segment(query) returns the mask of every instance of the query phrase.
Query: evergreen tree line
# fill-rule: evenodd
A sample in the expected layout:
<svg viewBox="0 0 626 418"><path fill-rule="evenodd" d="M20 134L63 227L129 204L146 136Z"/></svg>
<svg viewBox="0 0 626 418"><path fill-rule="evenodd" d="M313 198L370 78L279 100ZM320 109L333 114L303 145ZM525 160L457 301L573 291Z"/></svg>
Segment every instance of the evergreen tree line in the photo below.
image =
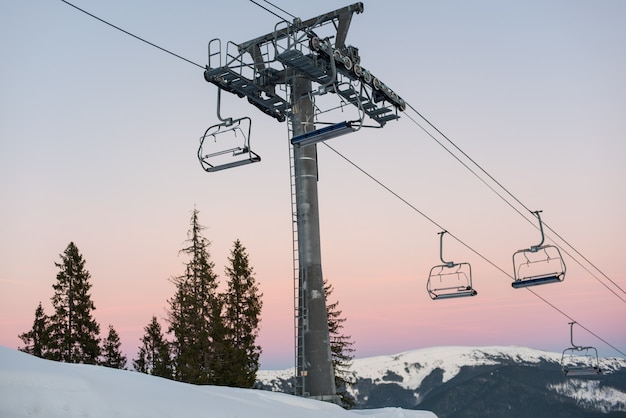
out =
<svg viewBox="0 0 626 418"><path fill-rule="evenodd" d="M259 327L262 299L246 250L239 240L235 241L225 272L228 279L225 293L218 293L219 282L209 251L210 242L202 235L203 228L198 221L198 211L194 209L186 246L180 252L187 257L184 274L171 279L176 288L174 296L168 300L167 317L167 332L172 340L167 339L156 316L152 317L141 340L137 359L132 362L133 368L138 371L189 383L252 387L256 379L261 349L256 343ZM90 274L85 267L85 262L76 245L72 241L61 256L61 263L54 263L59 269L53 288L54 294L51 299L54 313L46 316L41 301L35 311L35 319L31 330L19 335L24 344L20 350L42 358L71 363L95 364L118 368L125 368L127 360L120 350L121 345L119 335L113 326L109 325L107 338L100 339L100 326L93 316L95 305L91 298Z"/></svg>
<svg viewBox="0 0 626 418"><path fill-rule="evenodd" d="M221 385L253 388L258 370L261 347L256 344L259 327L262 300L245 247L236 239L230 254L225 272L227 279L227 287L224 293L218 292L219 280L209 253L210 242L202 235L203 228L198 221L198 210L193 210L191 225L185 247L180 251L188 258L184 274L171 279L176 288L175 294L168 300L167 319L167 332L172 338L169 342L155 315L145 329L145 333L141 340L138 357L133 363L134 370L187 383Z"/></svg>
<svg viewBox="0 0 626 418"><path fill-rule="evenodd" d="M198 210L193 210L185 247L180 252L188 258L182 275L171 278L176 293L167 301L167 330L163 329L155 314L145 327L137 357L132 363L133 368L140 372L188 383L222 385L253 388L258 370L261 347L256 344L259 328L262 299L246 249L238 239L234 242L225 271L227 279L226 289L222 294L218 291L219 279L209 252L210 242L201 234L204 229L198 221ZM59 269L52 299L53 315L46 315L40 301L36 309L33 328L19 336L25 345L19 350L44 358L63 362L95 364L123 369L128 361L120 349L121 345L119 336L113 326L109 324L107 338L100 339L100 327L93 317L95 307L90 294L90 274L85 268L85 261L75 244L71 241L56 265ZM351 338L342 334L343 318L336 302L328 305L329 328L337 388L344 407L351 407L354 403L345 389L351 383L347 378L353 352ZM332 293L332 286L326 283L327 296Z"/></svg>
<svg viewBox="0 0 626 418"><path fill-rule="evenodd" d="M54 293L51 299L54 312L51 316L46 314L40 301L35 311L35 318L31 330L18 335L25 345L20 350L42 358L71 363L95 364L117 368L124 368L127 360L120 350L121 344L118 332L109 324L107 338L100 339L100 326L93 317L95 306L91 298L90 274L85 268L85 261L74 243L71 241L61 256L61 262L54 265L59 268L53 288Z"/></svg>

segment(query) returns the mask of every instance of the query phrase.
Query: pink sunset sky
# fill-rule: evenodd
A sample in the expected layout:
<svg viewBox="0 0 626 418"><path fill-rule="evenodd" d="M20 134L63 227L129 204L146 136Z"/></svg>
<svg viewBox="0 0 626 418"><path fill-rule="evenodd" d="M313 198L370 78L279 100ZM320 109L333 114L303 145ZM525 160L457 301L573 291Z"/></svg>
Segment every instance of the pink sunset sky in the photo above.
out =
<svg viewBox="0 0 626 418"><path fill-rule="evenodd" d="M594 334L576 328L575 342L597 347L602 355L622 356L626 349L626 281L622 264L626 223L626 109L625 2L532 1L515 4L491 1L411 2L392 0L365 2L365 13L354 16L346 43L357 46L364 63L531 210L543 210L542 219L583 256L568 248L566 281L532 289L538 294L510 288L512 253L540 242L539 232L420 129L412 119L424 124L412 110L382 129L364 129L327 143L405 200L401 201L324 145L318 145L322 269L346 318L345 333L353 337L357 358L440 345L518 345L554 351L569 347L569 321L575 319ZM91 275L94 315L104 333L110 323L118 330L129 360L135 357L144 328L154 314L165 324L167 301L175 291L168 279L182 273L185 259L180 256L193 207L197 207L220 279L234 241L238 238L247 249L265 300L259 342L263 348L261 368L291 368L294 359L292 238L287 126L269 118L240 98L224 96L222 115L252 117L252 144L263 162L215 173L202 172L196 156L199 136L216 122L216 88L203 80L202 69L149 46L83 14L61 2L4 2L0 7L3 63L0 67L0 346L20 347L19 334L30 329L39 301L49 314L57 269L54 264L70 241L76 242ZM206 1L168 2L75 0L75 5L199 64L207 64L207 42L214 38L242 42L272 31L279 19L245 0L213 5ZM426 215L496 266L447 235L444 250L447 260L471 263L477 298L432 302L425 289L429 270L439 261L438 227L415 210ZM306 19L350 4L325 0L312 3L275 1L282 9Z"/></svg>

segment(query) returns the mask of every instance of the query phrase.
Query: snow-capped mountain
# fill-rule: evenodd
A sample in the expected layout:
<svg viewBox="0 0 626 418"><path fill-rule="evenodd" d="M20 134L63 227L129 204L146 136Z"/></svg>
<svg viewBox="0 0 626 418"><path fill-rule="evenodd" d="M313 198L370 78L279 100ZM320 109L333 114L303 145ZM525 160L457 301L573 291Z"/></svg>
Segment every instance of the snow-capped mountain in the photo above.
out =
<svg viewBox="0 0 626 418"><path fill-rule="evenodd" d="M600 358L601 375L590 377L564 377L561 368L561 354L520 347L435 347L405 352L396 355L367 358L354 360L349 379L357 383L349 391L357 401L357 408L399 407L431 410L441 418L478 416L483 417L582 417L605 416L608 412L626 416L626 358ZM257 377L261 388L290 393L293 382L293 369L279 371L260 371Z"/></svg>

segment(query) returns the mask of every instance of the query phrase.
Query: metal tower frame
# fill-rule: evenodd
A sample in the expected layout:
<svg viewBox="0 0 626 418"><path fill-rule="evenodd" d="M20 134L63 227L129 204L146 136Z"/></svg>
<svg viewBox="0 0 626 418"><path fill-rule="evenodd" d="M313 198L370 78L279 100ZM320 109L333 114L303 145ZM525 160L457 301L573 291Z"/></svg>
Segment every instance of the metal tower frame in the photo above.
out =
<svg viewBox="0 0 626 418"><path fill-rule="evenodd" d="M398 112L406 108L404 100L363 66L357 48L346 44L347 34L353 15L364 12L363 3L359 2L304 21L298 18L291 22L281 21L267 34L239 44L228 42L224 52L218 39L209 42L208 64L204 73L205 80L228 92L243 98L263 112L281 122L289 120L290 151L293 222L294 280L296 344L296 381L295 394L332 402L339 403L335 385L322 272L317 181L318 172L316 143L366 127L382 127L389 121L399 119ZM338 112L343 119L349 108L355 116L350 120L333 120ZM328 93L335 93L333 106L324 106ZM375 124L366 125L365 116ZM324 126L316 130L316 124Z"/></svg>

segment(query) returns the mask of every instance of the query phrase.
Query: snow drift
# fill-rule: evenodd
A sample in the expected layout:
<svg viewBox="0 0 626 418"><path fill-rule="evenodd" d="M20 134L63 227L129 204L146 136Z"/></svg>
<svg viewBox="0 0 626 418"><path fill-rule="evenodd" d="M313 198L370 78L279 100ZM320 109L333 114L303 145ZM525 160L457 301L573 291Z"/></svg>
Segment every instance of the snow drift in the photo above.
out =
<svg viewBox="0 0 626 418"><path fill-rule="evenodd" d="M376 410L347 411L336 405L274 392L224 387L190 385L135 372L81 364L69 364L40 359L21 352L0 346L0 415L4 418L39 417L52 418L108 418L112 417L189 418L201 417L224 418L246 417L265 418L295 417L304 418L354 418L360 416L375 418L434 418L435 414L425 411L410 411L397 408L388 408Z"/></svg>

